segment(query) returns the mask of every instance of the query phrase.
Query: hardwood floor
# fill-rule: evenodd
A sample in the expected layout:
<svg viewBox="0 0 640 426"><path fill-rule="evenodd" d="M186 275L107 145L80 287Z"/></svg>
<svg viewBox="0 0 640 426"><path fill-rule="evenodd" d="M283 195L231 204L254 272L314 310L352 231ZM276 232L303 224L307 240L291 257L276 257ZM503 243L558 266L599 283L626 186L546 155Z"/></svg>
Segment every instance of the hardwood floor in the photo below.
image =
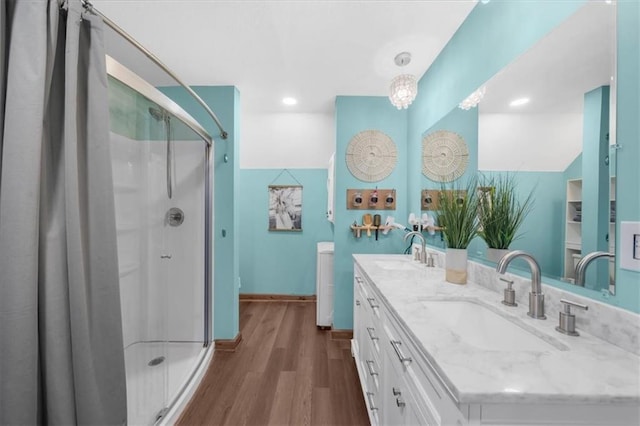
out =
<svg viewBox="0 0 640 426"><path fill-rule="evenodd" d="M243 339L235 352L217 352L200 386L177 424L186 426L211 425L368 425L368 417L350 348L350 340L331 340L329 331L317 330L315 323L315 302L263 302L241 301L240 306L240 328Z"/></svg>

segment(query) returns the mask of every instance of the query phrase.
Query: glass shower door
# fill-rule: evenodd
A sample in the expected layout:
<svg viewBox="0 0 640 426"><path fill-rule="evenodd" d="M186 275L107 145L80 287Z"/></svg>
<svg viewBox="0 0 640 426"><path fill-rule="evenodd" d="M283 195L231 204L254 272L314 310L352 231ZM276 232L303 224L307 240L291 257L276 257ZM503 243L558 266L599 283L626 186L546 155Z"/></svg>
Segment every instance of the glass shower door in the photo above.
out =
<svg viewBox="0 0 640 426"><path fill-rule="evenodd" d="M206 186L208 146L202 138L167 110L114 78L109 78L109 85L113 177L114 183L124 345L127 382L128 424L152 424L165 413L184 388L202 359L208 339L205 333L207 284L205 259L206 247Z"/></svg>
<svg viewBox="0 0 640 426"><path fill-rule="evenodd" d="M166 407L168 374L167 351L167 318L163 314L167 309L167 278L168 265L161 257L165 254L164 218L163 214L165 197L156 182L165 175L162 169L165 159L160 150L165 129L164 121L155 119L149 112L149 103L133 90L111 77L109 83L112 162L120 279L120 288L127 387L128 424L152 424L158 414Z"/></svg>
<svg viewBox="0 0 640 426"><path fill-rule="evenodd" d="M165 244L166 276L166 302L164 316L167 326L167 356L168 364L167 389L168 405L176 397L187 382L198 363L205 344L205 233L205 207L206 145L193 131L173 116L169 116L167 121L168 139L164 148L165 163L164 190L164 210L163 233Z"/></svg>

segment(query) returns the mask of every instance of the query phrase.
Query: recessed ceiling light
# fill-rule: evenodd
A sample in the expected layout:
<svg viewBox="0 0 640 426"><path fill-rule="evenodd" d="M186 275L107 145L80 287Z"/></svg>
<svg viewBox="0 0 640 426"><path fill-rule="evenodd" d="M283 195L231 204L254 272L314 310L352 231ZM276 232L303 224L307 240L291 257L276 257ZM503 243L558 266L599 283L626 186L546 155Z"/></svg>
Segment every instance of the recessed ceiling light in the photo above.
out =
<svg viewBox="0 0 640 426"><path fill-rule="evenodd" d="M529 103L530 99L528 98L518 98L520 99L513 100L510 104L510 106L520 106Z"/></svg>
<svg viewBox="0 0 640 426"><path fill-rule="evenodd" d="M296 105L298 101L295 98L291 97L286 97L282 99L282 102L286 105Z"/></svg>

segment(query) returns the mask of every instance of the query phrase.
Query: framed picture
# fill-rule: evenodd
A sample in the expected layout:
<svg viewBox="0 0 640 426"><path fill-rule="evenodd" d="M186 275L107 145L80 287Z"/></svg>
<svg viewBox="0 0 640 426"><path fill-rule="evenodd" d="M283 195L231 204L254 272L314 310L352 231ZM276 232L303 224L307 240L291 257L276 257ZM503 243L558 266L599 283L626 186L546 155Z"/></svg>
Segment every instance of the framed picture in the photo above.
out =
<svg viewBox="0 0 640 426"><path fill-rule="evenodd" d="M268 185L269 201L269 231L302 231L302 186L283 185Z"/></svg>
<svg viewBox="0 0 640 426"><path fill-rule="evenodd" d="M481 217L485 212L489 212L492 208L492 201L495 191L495 187L489 186L481 186L477 187L478 207L478 221L480 222L479 231L483 230Z"/></svg>

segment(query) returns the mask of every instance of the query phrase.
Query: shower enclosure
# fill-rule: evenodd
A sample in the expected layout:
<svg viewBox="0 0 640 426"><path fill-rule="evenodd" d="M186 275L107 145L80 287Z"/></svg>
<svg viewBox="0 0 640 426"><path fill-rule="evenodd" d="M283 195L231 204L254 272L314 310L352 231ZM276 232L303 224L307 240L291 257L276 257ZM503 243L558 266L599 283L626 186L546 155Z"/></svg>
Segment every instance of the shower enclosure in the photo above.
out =
<svg viewBox="0 0 640 426"><path fill-rule="evenodd" d="M152 424L164 416L178 397L190 384L197 368L202 362L211 342L211 246L210 242L211 194L210 170L212 154L211 138L194 119L160 92L108 57L110 126L112 160L115 200L124 347L127 383L128 424Z"/></svg>

